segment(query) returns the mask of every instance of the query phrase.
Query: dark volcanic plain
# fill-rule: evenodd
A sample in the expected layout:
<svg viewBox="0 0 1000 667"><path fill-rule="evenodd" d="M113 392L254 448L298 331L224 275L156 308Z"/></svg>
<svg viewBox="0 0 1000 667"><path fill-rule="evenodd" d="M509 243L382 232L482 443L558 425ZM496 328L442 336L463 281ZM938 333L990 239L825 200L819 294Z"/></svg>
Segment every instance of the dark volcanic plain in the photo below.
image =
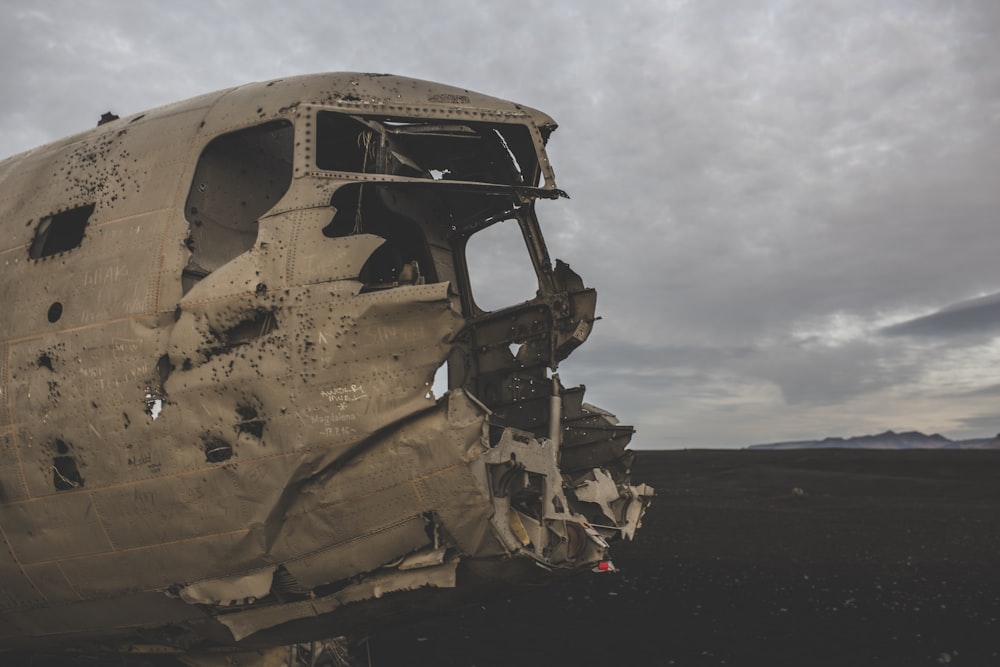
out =
<svg viewBox="0 0 1000 667"><path fill-rule="evenodd" d="M1000 666L1000 451L862 451L840 450L784 451L687 450L638 452L632 478L656 486L657 496L634 543L616 546L616 574L586 574L507 598L494 599L456 615L433 618L379 634L369 642L372 665L554 666L569 665L786 665L793 666L927 665Z"/></svg>
<svg viewBox="0 0 1000 667"><path fill-rule="evenodd" d="M614 560L618 574L582 574L509 597L493 598L453 614L432 616L382 632L352 651L357 664L376 667L445 666L561 667L571 665L831 667L947 665L977 667L1000 665L1000 451L926 450L829 450L778 451L710 450L638 452L632 478L656 486L657 496L634 543L616 545ZM5 654L2 664L65 665L177 665L168 657L77 661Z"/></svg>

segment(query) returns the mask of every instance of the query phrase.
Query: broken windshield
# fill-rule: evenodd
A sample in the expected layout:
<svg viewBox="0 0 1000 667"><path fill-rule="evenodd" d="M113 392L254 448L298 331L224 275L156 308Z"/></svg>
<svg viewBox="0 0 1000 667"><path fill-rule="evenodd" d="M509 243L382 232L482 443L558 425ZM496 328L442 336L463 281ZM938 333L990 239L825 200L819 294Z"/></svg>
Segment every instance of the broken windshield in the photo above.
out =
<svg viewBox="0 0 1000 667"><path fill-rule="evenodd" d="M535 186L539 180L539 166L531 134L526 126L513 124L356 116L330 111L320 111L317 116L316 166L320 169L330 171L394 175L406 177L494 184L509 186Z"/></svg>
<svg viewBox="0 0 1000 667"><path fill-rule="evenodd" d="M487 227L469 237L465 249L465 257L473 300L481 311L488 312L535 299L540 287L517 220L511 219Z"/></svg>

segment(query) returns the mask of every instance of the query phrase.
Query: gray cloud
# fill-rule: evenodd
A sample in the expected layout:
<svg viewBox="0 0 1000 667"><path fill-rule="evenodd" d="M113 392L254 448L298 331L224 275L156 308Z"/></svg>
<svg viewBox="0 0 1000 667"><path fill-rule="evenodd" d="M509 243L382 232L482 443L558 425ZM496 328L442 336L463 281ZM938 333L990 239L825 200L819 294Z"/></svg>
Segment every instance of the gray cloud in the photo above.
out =
<svg viewBox="0 0 1000 667"><path fill-rule="evenodd" d="M990 303L947 308L1000 290L1000 263L994 259L1000 154L1000 8L992 1L883 0L636 2L600 7L571 2L469 3L223 2L178 0L168 5L146 2L6 4L0 10L0 86L0 154L10 154L89 127L109 108L123 115L222 87L293 74L337 70L385 71L448 82L542 108L561 123L549 146L559 182L574 198L538 204L553 255L567 260L599 294L600 321L590 341L563 364L565 378L587 382L589 399L638 424L638 446L730 445L915 427L930 431L968 430L990 411L989 396L955 397L997 384L987 369L1000 360L993 329L978 327L998 317Z"/></svg>
<svg viewBox="0 0 1000 667"><path fill-rule="evenodd" d="M996 396L1000 396L1000 384L994 384L964 392L957 396L949 395L948 398L986 396L991 397Z"/></svg>
<svg viewBox="0 0 1000 667"><path fill-rule="evenodd" d="M953 305L926 316L916 318L887 327L883 331L887 336L951 337L965 335L980 335L989 334L1000 329L1000 293Z"/></svg>

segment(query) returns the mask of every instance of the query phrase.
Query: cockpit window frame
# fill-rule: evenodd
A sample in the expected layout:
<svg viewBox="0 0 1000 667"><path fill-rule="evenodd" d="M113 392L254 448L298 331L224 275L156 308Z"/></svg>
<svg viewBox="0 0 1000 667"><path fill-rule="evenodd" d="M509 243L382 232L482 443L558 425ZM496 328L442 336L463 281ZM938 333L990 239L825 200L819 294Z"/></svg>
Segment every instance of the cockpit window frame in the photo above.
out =
<svg viewBox="0 0 1000 667"><path fill-rule="evenodd" d="M377 111L370 108L350 109L321 105L301 105L296 109L295 120L296 129L294 177L315 176L379 182L412 180L418 182L460 184L468 186L529 189L543 196L565 196L556 188L554 175L545 150L546 138L526 114L484 110L421 109L410 107L386 107ZM512 157L512 162L523 178L518 182L497 183L443 178L425 178L370 172L324 170L317 162L320 113L332 113L356 119L358 123L382 124L391 129L403 126L464 125L480 128L496 129L502 149ZM498 132L502 128L509 128L511 133ZM523 131L522 139L517 140L515 135Z"/></svg>

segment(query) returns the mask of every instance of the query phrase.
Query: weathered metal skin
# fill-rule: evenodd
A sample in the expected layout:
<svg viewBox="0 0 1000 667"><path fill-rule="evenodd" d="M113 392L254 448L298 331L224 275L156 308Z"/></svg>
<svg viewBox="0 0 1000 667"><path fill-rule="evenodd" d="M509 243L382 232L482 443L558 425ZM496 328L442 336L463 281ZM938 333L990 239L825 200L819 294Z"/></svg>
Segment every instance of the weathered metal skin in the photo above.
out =
<svg viewBox="0 0 1000 667"><path fill-rule="evenodd" d="M424 588L465 600L484 573L517 582L520 561L554 571L588 568L608 557L608 542L633 536L653 491L629 480L631 428L583 401L583 387L563 388L555 374L559 362L587 338L594 320L595 294L561 261L552 266L533 210L536 197L560 197L543 146L556 124L539 111L460 89L393 76L327 73L248 85L132 116L0 162L0 300L7 314L0 325L0 641L5 647L110 645L125 650L267 645L315 638L319 621L327 635L352 633L360 609L405 610ZM468 237L494 224L518 226L525 241L525 269L538 277L536 298L488 312L478 307L464 253ZM448 392L436 399L431 383L447 363Z"/></svg>

